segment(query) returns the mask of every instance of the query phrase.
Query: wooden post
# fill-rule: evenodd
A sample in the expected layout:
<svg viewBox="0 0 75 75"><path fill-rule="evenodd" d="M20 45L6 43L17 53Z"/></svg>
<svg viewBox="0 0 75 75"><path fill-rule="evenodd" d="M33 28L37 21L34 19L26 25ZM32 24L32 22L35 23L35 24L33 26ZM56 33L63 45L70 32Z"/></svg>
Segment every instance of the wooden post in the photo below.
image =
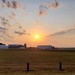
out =
<svg viewBox="0 0 75 75"><path fill-rule="evenodd" d="M27 63L27 73L29 70L29 63Z"/></svg>
<svg viewBox="0 0 75 75"><path fill-rule="evenodd" d="M62 62L59 62L59 70L62 70Z"/></svg>

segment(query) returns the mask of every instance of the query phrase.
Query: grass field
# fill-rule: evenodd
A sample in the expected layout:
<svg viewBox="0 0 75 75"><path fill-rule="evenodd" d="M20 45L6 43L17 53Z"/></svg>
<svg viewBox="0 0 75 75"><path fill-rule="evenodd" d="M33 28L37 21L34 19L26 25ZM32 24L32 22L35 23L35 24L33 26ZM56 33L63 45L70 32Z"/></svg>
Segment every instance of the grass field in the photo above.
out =
<svg viewBox="0 0 75 75"><path fill-rule="evenodd" d="M24 49L26 50L22 49L9 49L5 50L0 50L0 75L47 75L52 73L54 74L58 73L60 74L64 73L62 74L71 73L75 73L75 51L73 50L64 50L66 49L62 50L64 49L60 50L45 50L29 49ZM26 65L28 61L30 64L30 72L26 72ZM63 65L63 71L59 71L59 62L61 61Z"/></svg>

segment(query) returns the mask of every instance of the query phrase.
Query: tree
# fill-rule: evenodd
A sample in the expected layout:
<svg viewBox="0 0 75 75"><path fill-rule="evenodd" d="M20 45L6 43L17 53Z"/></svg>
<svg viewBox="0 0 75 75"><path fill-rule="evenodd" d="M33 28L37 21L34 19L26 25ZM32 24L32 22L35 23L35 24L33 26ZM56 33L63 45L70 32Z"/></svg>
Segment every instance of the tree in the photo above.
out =
<svg viewBox="0 0 75 75"><path fill-rule="evenodd" d="M0 43L0 45L4 45L6 44Z"/></svg>
<svg viewBox="0 0 75 75"><path fill-rule="evenodd" d="M25 42L24 47L27 48L27 44Z"/></svg>

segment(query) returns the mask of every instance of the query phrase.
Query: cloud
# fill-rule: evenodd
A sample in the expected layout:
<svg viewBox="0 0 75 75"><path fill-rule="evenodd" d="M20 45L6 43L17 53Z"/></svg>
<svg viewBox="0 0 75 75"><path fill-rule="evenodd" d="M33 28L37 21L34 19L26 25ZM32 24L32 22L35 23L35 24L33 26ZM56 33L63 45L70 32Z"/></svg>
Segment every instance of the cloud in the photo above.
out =
<svg viewBox="0 0 75 75"><path fill-rule="evenodd" d="M0 16L0 20L2 21L0 23L1 24L0 31L1 33L0 34L2 34L3 36L7 36L9 38L11 37L12 38L14 35L17 36L18 34L20 37L21 35L30 35L29 33L26 33L26 31L20 22L18 22L16 20L14 20L14 24L13 27L10 26L9 27L10 23L9 23L10 22L9 19L11 18L9 16L6 18L2 16ZM15 17L17 15L13 11L11 14L12 17ZM12 30L13 36L8 33L11 33ZM11 20L12 20L12 19ZM16 34L16 35L15 35Z"/></svg>
<svg viewBox="0 0 75 75"><path fill-rule="evenodd" d="M69 28L68 29L56 32L48 36L59 36L64 35L70 33L75 32L75 26Z"/></svg>
<svg viewBox="0 0 75 75"><path fill-rule="evenodd" d="M10 36L8 34L8 30L10 29L6 28L0 26L0 34Z"/></svg>
<svg viewBox="0 0 75 75"><path fill-rule="evenodd" d="M40 5L39 8L40 9L39 14L39 15L43 16L41 15L47 15L47 10L48 8L44 5Z"/></svg>
<svg viewBox="0 0 75 75"><path fill-rule="evenodd" d="M47 15L47 12L45 11L41 11L40 10L39 15L43 16Z"/></svg>
<svg viewBox="0 0 75 75"><path fill-rule="evenodd" d="M20 22L20 21L18 21L18 19L16 17L17 17L17 12L15 10L19 9L20 12L20 7L22 11L21 11L22 13L21 14L24 12L25 15L25 7L23 5L21 5L22 4L15 0L1 0L2 1L2 3L0 3L0 7L2 10L3 13L5 14L1 14L1 16L0 16L0 36L2 38L2 40L6 40L7 38L9 41L11 38L13 38L13 37L15 38L15 37L17 37L18 34L20 36L20 35L31 35L29 33L26 33L26 31ZM11 11L11 9L16 9ZM5 10L7 13L4 13ZM9 11L6 11L6 9ZM23 10L24 10L24 11ZM23 12L22 12L23 11Z"/></svg>
<svg viewBox="0 0 75 75"><path fill-rule="evenodd" d="M9 23L9 19L8 19L4 17L0 16L0 20L1 20L0 24L3 26L10 26Z"/></svg>
<svg viewBox="0 0 75 75"><path fill-rule="evenodd" d="M7 39L2 35L0 34L1 39L0 37L0 39L1 41Z"/></svg>
<svg viewBox="0 0 75 75"><path fill-rule="evenodd" d="M22 29L22 26L19 25L19 29Z"/></svg>
<svg viewBox="0 0 75 75"><path fill-rule="evenodd" d="M3 3L6 3L6 0L2 0Z"/></svg>
<svg viewBox="0 0 75 75"><path fill-rule="evenodd" d="M20 36L23 35L30 35L30 33L27 33L25 29L23 29L23 28L20 24L17 29L18 30L14 30L14 33Z"/></svg>
<svg viewBox="0 0 75 75"><path fill-rule="evenodd" d="M44 15L48 15L47 14L48 9L53 8L58 8L59 5L57 1L55 0L54 1L53 3L44 3L39 6L39 14L40 16Z"/></svg>
<svg viewBox="0 0 75 75"><path fill-rule="evenodd" d="M17 9L20 8L24 9L26 7L22 7L21 3L20 3L16 1L10 1L2 0L3 3L5 3L5 4L1 4L1 7L4 8L7 6L9 8Z"/></svg>
<svg viewBox="0 0 75 75"><path fill-rule="evenodd" d="M22 35L26 35L26 30L24 29L23 28L20 24L19 26L16 27L18 27L17 30L14 31L15 34Z"/></svg>
<svg viewBox="0 0 75 75"><path fill-rule="evenodd" d="M5 22L0 23L4 26L6 26L8 24Z"/></svg>
<svg viewBox="0 0 75 75"><path fill-rule="evenodd" d="M6 4L8 8L11 8L12 6L11 2L8 1Z"/></svg>
<svg viewBox="0 0 75 75"><path fill-rule="evenodd" d="M2 37L4 41L6 37L7 40L8 39L12 38L12 35L9 33L12 31L9 30L10 28L9 22L9 18L6 17L6 18L2 16L0 16L0 22L1 20L0 25L0 35L2 35L4 37ZM11 28L11 30L12 30L12 29ZM1 37L2 36L0 36L0 37Z"/></svg>
<svg viewBox="0 0 75 75"><path fill-rule="evenodd" d="M12 7L15 9L19 8L20 7L21 7L20 3L19 3L15 1L10 2L12 3Z"/></svg>
<svg viewBox="0 0 75 75"><path fill-rule="evenodd" d="M56 8L59 6L58 2L55 0L51 5L51 7Z"/></svg>
<svg viewBox="0 0 75 75"><path fill-rule="evenodd" d="M9 40L9 38L14 38L8 34L10 33L2 33L4 34L0 34L1 39L0 37L1 40L6 40L4 41Z"/></svg>
<svg viewBox="0 0 75 75"><path fill-rule="evenodd" d="M8 29L0 26L0 35L7 37L11 37L8 32ZM2 36L2 38L3 38L3 37Z"/></svg>
<svg viewBox="0 0 75 75"><path fill-rule="evenodd" d="M9 34L10 32L8 28L0 26L0 38L1 36L2 40L6 40L12 38L13 36Z"/></svg>
<svg viewBox="0 0 75 75"><path fill-rule="evenodd" d="M5 21L5 18L0 16L0 19L3 21Z"/></svg>
<svg viewBox="0 0 75 75"><path fill-rule="evenodd" d="M4 36L7 36L9 38L13 38L13 34L12 36L8 31L6 32L5 32Z"/></svg>
<svg viewBox="0 0 75 75"><path fill-rule="evenodd" d="M18 31L14 31L16 34L21 35L26 35L26 33L24 32Z"/></svg>
<svg viewBox="0 0 75 75"><path fill-rule="evenodd" d="M10 14L15 17L17 15L13 12Z"/></svg>
<svg viewBox="0 0 75 75"><path fill-rule="evenodd" d="M6 31L7 29L3 27L0 26L0 30Z"/></svg>
<svg viewBox="0 0 75 75"><path fill-rule="evenodd" d="M19 23L18 27L20 31L25 32L27 31L23 28L25 27L21 27L23 26Z"/></svg>
<svg viewBox="0 0 75 75"><path fill-rule="evenodd" d="M57 1L58 0L54 0L53 3L46 3L46 7L49 8L58 8L59 4Z"/></svg>

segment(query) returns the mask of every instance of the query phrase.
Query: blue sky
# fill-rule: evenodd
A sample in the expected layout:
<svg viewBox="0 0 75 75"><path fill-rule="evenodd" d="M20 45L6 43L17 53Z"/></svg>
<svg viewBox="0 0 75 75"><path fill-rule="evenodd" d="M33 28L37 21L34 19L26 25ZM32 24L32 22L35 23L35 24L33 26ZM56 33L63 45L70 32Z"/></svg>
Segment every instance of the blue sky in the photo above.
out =
<svg viewBox="0 0 75 75"><path fill-rule="evenodd" d="M70 47L75 46L75 41L74 37L75 39L75 33L74 35L75 31L75 0L55 0L57 1L53 0L15 0L13 1L15 1L16 5L16 8L12 7L12 5L9 6L11 7L6 6L8 1L10 2L10 5L12 2L13 0L8 0L4 0L7 2L5 3L3 3L2 0L0 2L0 18L1 16L0 23L1 21L0 25L0 32L1 32L0 34L2 39L1 38L1 42L3 42L7 44L10 43L19 43L23 44L25 41L28 45L29 46L34 46L38 45L39 44L52 44L52 45L61 47L68 46ZM43 40L33 42L34 37L32 37L36 34L39 34L42 39ZM4 19L2 22L2 18L4 18L8 21L6 25L7 26L2 25L3 21L5 21ZM45 8L39 8L42 4L44 7ZM57 7L55 2L59 3L58 4ZM3 30L2 27L5 28L7 29L5 30ZM9 27L8 28L8 23L11 26ZM19 41L15 40L17 39L21 39ZM1 31L3 31L3 33L6 33L4 34L3 35ZM53 3L55 3L55 6L53 6ZM38 13L41 11L42 14ZM41 10L39 9L43 9L43 11ZM9 40L9 36L11 37ZM2 35L4 38L3 40Z"/></svg>
<svg viewBox="0 0 75 75"><path fill-rule="evenodd" d="M48 28L50 27L52 32L54 32L54 29L56 31L57 30L63 27L63 28L71 25L74 25L75 14L74 16L75 10L74 11L75 8L75 4L74 6L75 2L74 0L65 0L67 1L63 0L58 0L59 4L59 7L56 9L52 9L52 8L48 10L47 11L48 14L45 16L40 16L38 15L39 9L39 4L51 2L53 2L53 0L30 0L26 1L28 0L22 0L24 1L26 6L27 6L27 11L28 9L29 16L27 16L30 21L35 21L33 20L42 22L46 25L44 26Z"/></svg>

